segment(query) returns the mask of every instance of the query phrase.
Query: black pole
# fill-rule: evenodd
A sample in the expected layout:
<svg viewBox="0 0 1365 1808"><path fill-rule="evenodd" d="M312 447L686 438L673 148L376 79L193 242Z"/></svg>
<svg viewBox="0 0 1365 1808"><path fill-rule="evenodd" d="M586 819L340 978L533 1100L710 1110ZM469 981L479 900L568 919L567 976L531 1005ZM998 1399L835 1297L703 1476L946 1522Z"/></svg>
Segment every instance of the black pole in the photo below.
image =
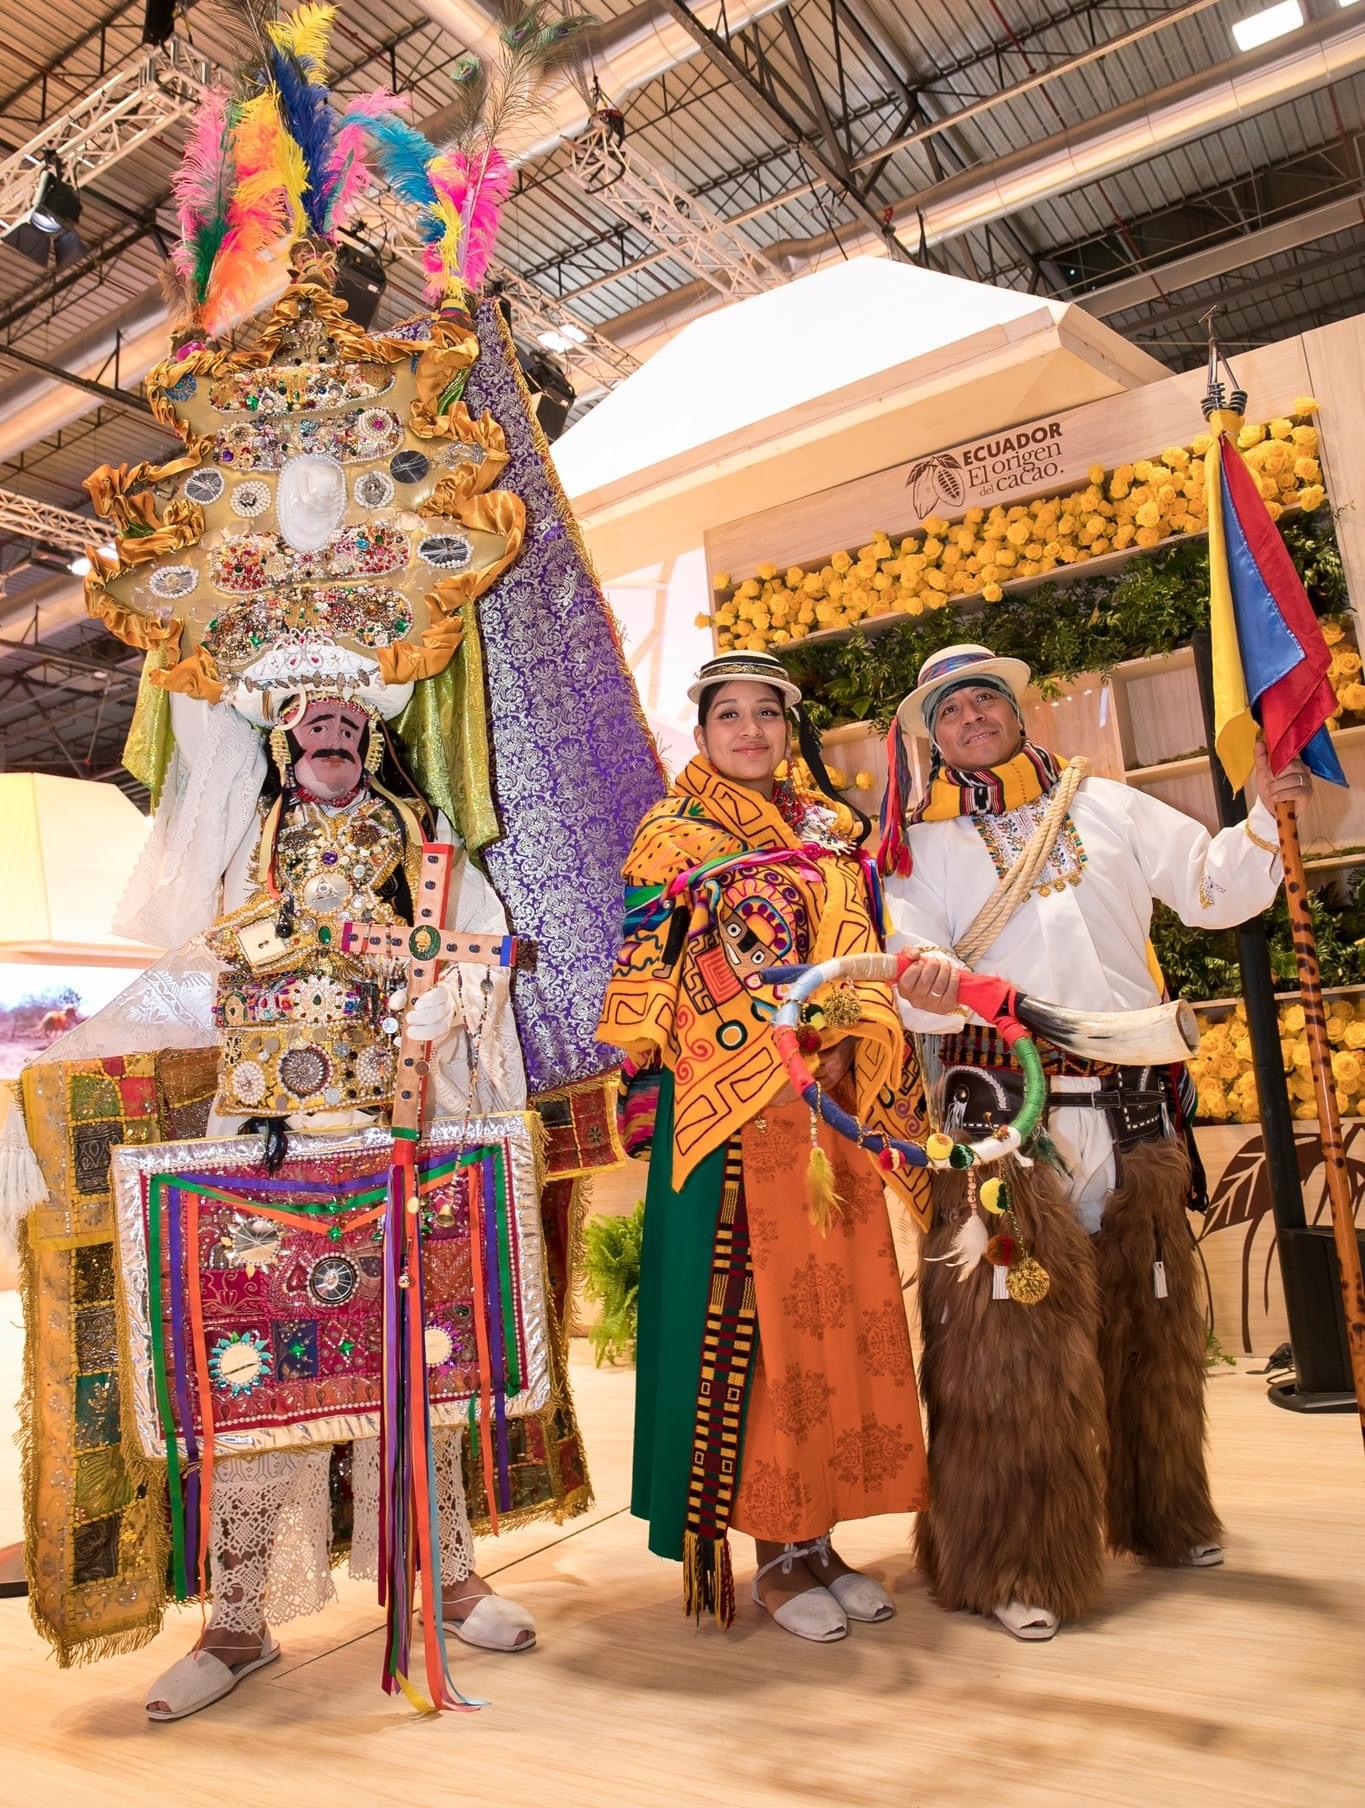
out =
<svg viewBox="0 0 1365 1808"><path fill-rule="evenodd" d="M1346 1331L1332 1264L1325 1258L1328 1245L1321 1227L1307 1226L1292 1117L1281 1054L1277 1011L1266 934L1260 917L1241 925L1236 932L1243 996L1252 1047L1277 1253L1296 1373L1293 1382L1271 1382L1267 1395L1273 1404L1301 1412L1356 1410L1346 1365ZM1242 796L1231 789L1216 754L1210 632L1202 627L1191 637L1219 821L1225 827L1245 821L1247 810Z"/></svg>
<svg viewBox="0 0 1365 1808"><path fill-rule="evenodd" d="M1306 1222L1295 1142L1293 1120L1282 1062L1278 1021L1266 932L1259 916L1240 925L1236 932L1244 1001L1251 1043L1274 1219L1278 1231L1304 1227ZM1224 828L1244 822L1248 812L1242 795L1233 791L1214 750L1215 729L1210 632L1200 627L1191 638L1219 822ZM1290 1314L1291 1342L1295 1328Z"/></svg>

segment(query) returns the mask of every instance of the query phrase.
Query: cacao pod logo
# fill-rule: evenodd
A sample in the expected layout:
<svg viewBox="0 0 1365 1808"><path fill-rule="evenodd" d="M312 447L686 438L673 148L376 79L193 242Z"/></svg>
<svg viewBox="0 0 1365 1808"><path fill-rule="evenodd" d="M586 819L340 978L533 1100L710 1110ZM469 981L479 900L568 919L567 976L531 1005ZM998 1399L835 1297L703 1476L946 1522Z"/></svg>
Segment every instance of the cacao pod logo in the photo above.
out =
<svg viewBox="0 0 1365 1808"><path fill-rule="evenodd" d="M940 503L959 510L965 501L965 486L962 479L960 463L952 453L941 453L915 464L908 473L906 484L912 491L912 505L921 519L933 514Z"/></svg>

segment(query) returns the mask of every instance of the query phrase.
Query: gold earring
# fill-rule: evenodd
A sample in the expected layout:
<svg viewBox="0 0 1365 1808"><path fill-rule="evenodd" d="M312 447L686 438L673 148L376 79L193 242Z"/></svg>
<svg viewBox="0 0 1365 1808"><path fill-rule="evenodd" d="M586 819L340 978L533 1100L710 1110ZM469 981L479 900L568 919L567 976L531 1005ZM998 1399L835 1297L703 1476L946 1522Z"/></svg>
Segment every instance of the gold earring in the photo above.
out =
<svg viewBox="0 0 1365 1808"><path fill-rule="evenodd" d="M292 763L288 744L287 731L281 727L276 727L271 732L269 738L270 753L280 778L281 784L286 786L290 783Z"/></svg>
<svg viewBox="0 0 1365 1808"><path fill-rule="evenodd" d="M376 774L381 766L384 750L382 730L377 719L371 719L368 740L364 761L365 769L371 774Z"/></svg>

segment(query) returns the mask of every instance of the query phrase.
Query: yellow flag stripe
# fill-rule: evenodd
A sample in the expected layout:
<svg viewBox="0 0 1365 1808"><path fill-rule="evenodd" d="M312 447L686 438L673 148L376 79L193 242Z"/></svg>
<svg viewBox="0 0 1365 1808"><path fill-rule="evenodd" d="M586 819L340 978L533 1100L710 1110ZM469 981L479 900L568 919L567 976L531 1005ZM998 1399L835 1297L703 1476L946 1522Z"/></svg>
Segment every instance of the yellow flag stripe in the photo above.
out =
<svg viewBox="0 0 1365 1808"><path fill-rule="evenodd" d="M1252 772L1257 726L1249 706L1228 568L1221 476L1222 433L1218 433L1208 451L1205 460L1210 582L1210 617L1215 726L1215 747L1233 790L1241 790Z"/></svg>

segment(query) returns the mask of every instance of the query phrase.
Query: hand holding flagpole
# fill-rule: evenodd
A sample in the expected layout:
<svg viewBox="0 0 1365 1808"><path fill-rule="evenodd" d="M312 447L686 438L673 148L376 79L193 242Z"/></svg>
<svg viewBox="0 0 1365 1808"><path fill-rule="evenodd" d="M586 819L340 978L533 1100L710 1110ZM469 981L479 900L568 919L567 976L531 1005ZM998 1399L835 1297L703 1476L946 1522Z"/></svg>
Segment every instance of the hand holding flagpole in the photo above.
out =
<svg viewBox="0 0 1365 1808"><path fill-rule="evenodd" d="M1297 762L1328 782L1347 783L1325 724L1337 706L1329 679L1330 654L1292 559L1236 444L1247 400L1220 354L1210 325L1209 381L1203 408L1213 436L1205 461L1209 532L1210 606L1216 750L1234 790L1244 787L1254 765L1279 779ZM1262 786L1267 803L1273 803L1314 1084L1356 1403L1365 1439L1365 1294L1326 1027L1318 959L1294 804L1278 782ZM1228 396L1219 375L1220 364L1235 385Z"/></svg>

